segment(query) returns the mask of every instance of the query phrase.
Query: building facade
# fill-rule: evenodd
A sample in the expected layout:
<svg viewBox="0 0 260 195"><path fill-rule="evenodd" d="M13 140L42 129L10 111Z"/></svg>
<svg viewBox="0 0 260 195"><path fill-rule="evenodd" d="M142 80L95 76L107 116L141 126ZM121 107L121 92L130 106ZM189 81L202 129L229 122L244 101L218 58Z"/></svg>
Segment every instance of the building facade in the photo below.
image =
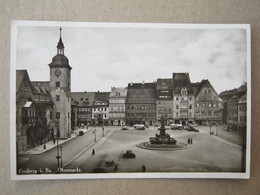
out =
<svg viewBox="0 0 260 195"><path fill-rule="evenodd" d="M218 124L222 123L223 102L208 80L203 80L199 83L197 93L195 99L195 119L198 124L213 123L218 123Z"/></svg>
<svg viewBox="0 0 260 195"><path fill-rule="evenodd" d="M95 96L93 104L92 113L92 124L100 126L109 125L109 98L110 92L99 92L99 91L95 93Z"/></svg>
<svg viewBox="0 0 260 195"><path fill-rule="evenodd" d="M17 149L18 153L22 151L25 151L29 148L31 148L50 140L53 138L53 121L52 117L53 109L53 104L49 90L49 82L31 82L28 74L26 70L17 70L16 73L16 110L16 127Z"/></svg>
<svg viewBox="0 0 260 195"><path fill-rule="evenodd" d="M225 120L227 125L228 130L240 131L240 129L245 129L244 122L246 125L246 113L247 103L246 94L247 90L246 83L238 88L221 92L220 95L225 101L226 118L223 119L224 122Z"/></svg>
<svg viewBox="0 0 260 195"><path fill-rule="evenodd" d="M242 95L238 100L238 131L241 132L246 132L247 120L247 98L246 93Z"/></svg>
<svg viewBox="0 0 260 195"><path fill-rule="evenodd" d="M53 114L53 110L54 104L51 98L50 90L50 86L49 82L39 82L33 81L31 83L33 87L34 96L33 97L33 101L34 101L36 105L37 129L37 133L32 135L31 134L31 139L34 143L30 145L35 145L35 141L37 144L41 144L44 142L54 139L54 133Z"/></svg>
<svg viewBox="0 0 260 195"><path fill-rule="evenodd" d="M132 83L128 84L127 98L126 105L126 123L130 125L139 124L154 125L156 122L156 83L146 83L142 82L144 83Z"/></svg>
<svg viewBox="0 0 260 195"><path fill-rule="evenodd" d="M76 107L74 113L75 111L76 125L79 126L92 125L92 113L93 105L95 97L95 92L88 92L84 91L86 92L73 92L71 93L72 99L72 103L73 101Z"/></svg>
<svg viewBox="0 0 260 195"><path fill-rule="evenodd" d="M166 124L174 123L173 122L173 80L171 79L163 79L159 78L161 79L157 79L156 88L156 118L158 123L160 122L162 117L166 120Z"/></svg>
<svg viewBox="0 0 260 195"><path fill-rule="evenodd" d="M28 138L27 138L29 131L28 129L35 129L36 121L36 108L34 103L33 102L33 89L30 80L29 76L26 70L16 70L16 136L17 152L26 151L27 149L27 142Z"/></svg>
<svg viewBox="0 0 260 195"><path fill-rule="evenodd" d="M111 92L109 96L109 115L110 125L125 125L126 123L125 118L125 114L126 108L125 110L126 105L127 89L128 88L120 88L112 87L111 90Z"/></svg>
<svg viewBox="0 0 260 195"><path fill-rule="evenodd" d="M193 87L191 85L190 76L189 78L189 73L173 73L173 118L175 123L180 124L186 125L189 123L194 123L194 101L195 99Z"/></svg>
<svg viewBox="0 0 260 195"><path fill-rule="evenodd" d="M52 99L54 103L54 119L56 127L56 131L55 132L56 136L62 139L67 139L71 134L71 68L68 58L64 54L64 45L62 41L61 34L57 47L57 54L52 58L52 62L49 64L50 70L50 91Z"/></svg>

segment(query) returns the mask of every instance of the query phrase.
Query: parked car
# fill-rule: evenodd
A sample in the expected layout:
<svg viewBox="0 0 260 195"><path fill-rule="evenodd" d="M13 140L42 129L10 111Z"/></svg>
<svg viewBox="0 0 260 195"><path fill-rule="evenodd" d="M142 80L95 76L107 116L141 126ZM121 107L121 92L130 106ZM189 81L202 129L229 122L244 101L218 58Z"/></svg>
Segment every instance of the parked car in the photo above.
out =
<svg viewBox="0 0 260 195"><path fill-rule="evenodd" d="M186 128L185 126L185 130L197 132L198 132L200 131L191 126L187 126Z"/></svg>
<svg viewBox="0 0 260 195"><path fill-rule="evenodd" d="M134 127L135 129L140 130L145 130L145 125L141 124L135 124Z"/></svg>
<svg viewBox="0 0 260 195"><path fill-rule="evenodd" d="M179 130L183 130L184 128L185 127L181 124L177 124L177 129Z"/></svg>
<svg viewBox="0 0 260 195"><path fill-rule="evenodd" d="M174 130L177 129L177 124L170 124L170 129Z"/></svg>
<svg viewBox="0 0 260 195"><path fill-rule="evenodd" d="M128 130L130 129L126 127L128 126L125 126L120 129L122 130Z"/></svg>
<svg viewBox="0 0 260 195"><path fill-rule="evenodd" d="M79 136L85 135L84 134L84 132L83 131L79 131Z"/></svg>
<svg viewBox="0 0 260 195"><path fill-rule="evenodd" d="M126 153L123 154L123 158L136 158L136 156L131 150L127 150Z"/></svg>

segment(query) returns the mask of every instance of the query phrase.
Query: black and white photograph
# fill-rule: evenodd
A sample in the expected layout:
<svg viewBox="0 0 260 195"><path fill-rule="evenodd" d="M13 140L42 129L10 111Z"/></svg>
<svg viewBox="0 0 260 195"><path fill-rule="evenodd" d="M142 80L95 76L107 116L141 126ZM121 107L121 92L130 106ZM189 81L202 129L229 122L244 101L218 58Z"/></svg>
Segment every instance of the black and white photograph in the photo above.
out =
<svg viewBox="0 0 260 195"><path fill-rule="evenodd" d="M11 177L15 180L50 179L92 179L115 178L238 178L245 179L250 177L251 117L251 76L250 25L244 24L179 24L145 23L94 23L38 21L13 21L11 33L10 102L10 113Z"/></svg>

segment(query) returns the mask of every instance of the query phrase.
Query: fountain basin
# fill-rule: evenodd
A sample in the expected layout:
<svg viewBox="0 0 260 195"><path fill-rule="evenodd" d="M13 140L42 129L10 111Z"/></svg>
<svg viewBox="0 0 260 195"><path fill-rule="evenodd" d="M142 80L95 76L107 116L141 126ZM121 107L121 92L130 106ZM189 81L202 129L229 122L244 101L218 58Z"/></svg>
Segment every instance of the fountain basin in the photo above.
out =
<svg viewBox="0 0 260 195"><path fill-rule="evenodd" d="M138 144L137 143L137 147L144 149L155 150L168 151L177 150L186 149L190 146L189 145L184 143L178 142L175 139L176 143L174 144L169 144L165 143L157 144L159 143L154 144L149 141L147 142L142 142Z"/></svg>

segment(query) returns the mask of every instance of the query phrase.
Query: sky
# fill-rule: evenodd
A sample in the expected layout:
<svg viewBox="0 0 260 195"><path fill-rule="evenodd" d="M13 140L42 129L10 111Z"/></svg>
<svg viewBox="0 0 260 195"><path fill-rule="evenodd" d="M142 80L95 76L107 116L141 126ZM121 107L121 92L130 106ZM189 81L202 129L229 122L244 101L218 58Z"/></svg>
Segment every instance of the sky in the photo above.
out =
<svg viewBox="0 0 260 195"><path fill-rule="evenodd" d="M167 26L165 27L156 28L151 25L147 27L123 26L109 27L109 25L103 26L94 26L74 25L70 26L62 23L62 38L65 48L65 55L69 60L70 65L73 69L71 75L72 92L91 91L110 91L112 87L126 87L128 83L134 82L151 82L155 81L159 78L172 78L172 73L183 72L188 72L190 76L191 82L199 82L203 79L208 79L216 91L219 93L223 91L239 87L247 81L247 35L245 29L229 28L222 29L206 28L176 28ZM16 64L16 69L27 69L31 81L48 81L50 76L48 63L51 63L52 59L57 53L57 44L60 36L59 25L53 26L39 26L18 26L17 31L17 38L16 49L17 53Z"/></svg>

